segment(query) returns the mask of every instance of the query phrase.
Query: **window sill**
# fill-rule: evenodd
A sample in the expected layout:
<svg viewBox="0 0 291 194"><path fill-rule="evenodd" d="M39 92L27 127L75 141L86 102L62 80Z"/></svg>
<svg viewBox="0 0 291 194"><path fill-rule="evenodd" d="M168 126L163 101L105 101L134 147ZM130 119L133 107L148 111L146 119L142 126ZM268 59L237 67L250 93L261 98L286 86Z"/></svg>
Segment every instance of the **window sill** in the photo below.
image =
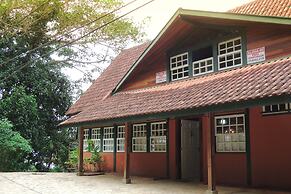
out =
<svg viewBox="0 0 291 194"><path fill-rule="evenodd" d="M289 111L283 111L285 112L281 111L283 112L261 112L262 116L265 116L263 117L268 116L277 116L282 115L291 114L291 112Z"/></svg>
<svg viewBox="0 0 291 194"><path fill-rule="evenodd" d="M246 154L246 151L234 151L236 152L232 151L223 151L217 152L216 150L215 154Z"/></svg>

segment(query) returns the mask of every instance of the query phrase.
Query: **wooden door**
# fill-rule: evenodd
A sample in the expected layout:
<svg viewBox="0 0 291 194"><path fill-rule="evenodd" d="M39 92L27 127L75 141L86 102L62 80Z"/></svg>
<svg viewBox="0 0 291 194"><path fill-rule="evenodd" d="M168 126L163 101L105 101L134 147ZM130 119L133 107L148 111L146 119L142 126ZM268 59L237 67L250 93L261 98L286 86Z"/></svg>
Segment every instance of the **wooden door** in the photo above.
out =
<svg viewBox="0 0 291 194"><path fill-rule="evenodd" d="M181 120L181 178L187 180L200 180L200 148L199 121L187 120Z"/></svg>

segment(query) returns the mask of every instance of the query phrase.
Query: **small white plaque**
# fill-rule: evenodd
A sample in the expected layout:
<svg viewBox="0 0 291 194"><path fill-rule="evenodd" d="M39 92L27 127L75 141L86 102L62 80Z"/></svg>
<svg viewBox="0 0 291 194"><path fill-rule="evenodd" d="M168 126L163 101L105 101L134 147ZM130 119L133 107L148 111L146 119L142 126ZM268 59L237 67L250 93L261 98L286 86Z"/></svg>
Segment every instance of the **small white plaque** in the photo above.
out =
<svg viewBox="0 0 291 194"><path fill-rule="evenodd" d="M259 48L258 48L250 50L247 51L247 60L248 64L250 64L264 61L266 60L265 51L265 47L261 47Z"/></svg>
<svg viewBox="0 0 291 194"><path fill-rule="evenodd" d="M156 73L156 83L162 83L167 81L167 76L166 71L164 71Z"/></svg>

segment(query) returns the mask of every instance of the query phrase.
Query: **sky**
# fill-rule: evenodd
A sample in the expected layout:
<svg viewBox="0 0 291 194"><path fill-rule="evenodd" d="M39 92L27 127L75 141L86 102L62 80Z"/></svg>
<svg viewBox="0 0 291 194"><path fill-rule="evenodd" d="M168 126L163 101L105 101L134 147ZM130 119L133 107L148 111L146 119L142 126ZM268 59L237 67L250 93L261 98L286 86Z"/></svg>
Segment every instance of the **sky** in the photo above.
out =
<svg viewBox="0 0 291 194"><path fill-rule="evenodd" d="M145 39L149 40L153 40L174 14L178 8L197 10L211 11L224 12L231 9L241 5L253 1L251 0L156 0L151 3L127 16L127 17L131 19L136 23L142 23L145 19L146 23L143 27L143 31L145 32ZM150 0L136 0L138 1L123 9L117 13L121 15L135 8L140 5L149 1ZM73 80L77 80L83 76L80 71L70 69L64 72ZM81 88L85 91L91 84L84 84ZM133 1L131 0L122 0L126 3ZM99 74L95 74L96 78L100 75ZM102 68L106 68L106 65L103 65ZM132 44L127 47L133 46Z"/></svg>
<svg viewBox="0 0 291 194"><path fill-rule="evenodd" d="M155 37L164 26L171 17L176 12L178 8L211 11L224 12L231 9L241 5L253 1L251 0L155 0L155 1L136 11L130 14L129 18L136 22L140 22L146 18L151 17L144 29L146 34L146 37L151 40L155 38ZM136 7L148 1L149 0L139 0L125 9L123 9L123 13ZM125 4L133 0L124 0Z"/></svg>

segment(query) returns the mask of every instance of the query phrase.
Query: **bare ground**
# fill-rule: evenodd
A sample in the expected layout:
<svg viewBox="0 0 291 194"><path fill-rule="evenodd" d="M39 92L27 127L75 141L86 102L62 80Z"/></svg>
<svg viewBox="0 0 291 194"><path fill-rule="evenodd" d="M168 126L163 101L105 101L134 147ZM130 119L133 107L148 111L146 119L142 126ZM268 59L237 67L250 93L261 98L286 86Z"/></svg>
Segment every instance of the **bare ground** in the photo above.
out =
<svg viewBox="0 0 291 194"><path fill-rule="evenodd" d="M191 194L204 194L207 189L206 185L189 182L181 182L166 180L154 180L149 178L133 177L132 184L123 184L121 176L115 176L111 174L95 176L77 176L73 173L20 173L17 172L13 173L0 173L0 194L75 194L117 194ZM286 194L289 192L270 191L228 187L218 187L219 193L224 194Z"/></svg>

